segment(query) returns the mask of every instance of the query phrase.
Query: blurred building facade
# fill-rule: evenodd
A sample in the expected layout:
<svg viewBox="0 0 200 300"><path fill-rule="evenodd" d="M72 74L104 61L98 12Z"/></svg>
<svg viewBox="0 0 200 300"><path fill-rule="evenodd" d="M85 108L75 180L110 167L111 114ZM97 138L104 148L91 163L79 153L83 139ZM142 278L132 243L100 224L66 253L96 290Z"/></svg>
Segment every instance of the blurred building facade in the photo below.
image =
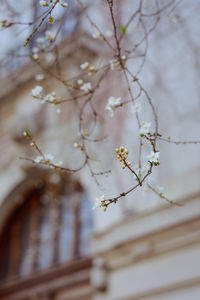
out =
<svg viewBox="0 0 200 300"><path fill-rule="evenodd" d="M46 167L35 165L18 157L33 157L35 154L23 136L24 129L28 129L44 150L63 160L65 166L76 160L78 166L81 162L81 154L73 150L74 136L78 136L78 125L74 115L78 107L74 103L62 108L60 114L56 114L55 107L50 107L46 104L42 105L30 96L30 92L38 83L34 77L41 70L35 63L29 63L2 80L0 95L0 182L1 186L0 201L0 232L1 236L0 271L0 300L29 300L33 299L52 300L102 299L115 300L198 300L200 296L200 227L199 150L190 145L174 150L175 145L160 145L162 156L161 161L162 171L158 170L155 179L164 182L169 194L184 206L178 207L166 204L152 193L137 192L113 206L105 213L100 209L92 211L92 202L99 194L106 193L112 195L124 190L131 184L132 178L127 179L119 169L114 169L114 174L106 178L100 178L100 190L86 168L72 175L55 171ZM63 62L61 74L67 78L76 75L79 65L90 58L90 62L97 63L100 50L99 41L95 41L86 35L75 42L68 40L62 42L60 58ZM128 112L125 120L118 113L112 125L117 130L113 130L114 139L103 142L98 151L105 160L102 166L102 171L107 166L116 168L112 162L115 158L113 154L108 154L108 149L114 149L120 143L127 143L129 149L133 149L136 142L129 139L129 128L133 125ZM190 137L190 133L198 135L198 117L196 113L199 104L191 100L190 112L194 117L186 123L182 122L188 107L185 99L178 118L172 114L170 118L169 133L171 127L180 138L185 135ZM54 90L66 98L66 92L61 83L47 75L42 83L46 90ZM162 79L155 76L155 81L150 85L150 92L157 98L164 98L162 87ZM96 98L107 97L108 92L115 90L116 95L120 90L120 86L108 81L103 93ZM162 116L166 113L169 105L165 107L159 102L157 106ZM162 127L166 130L166 118L162 117L160 121ZM53 70L57 68L54 61L48 66ZM154 83L159 85L161 89L155 89ZM172 98L174 109L180 105L174 103Z"/></svg>

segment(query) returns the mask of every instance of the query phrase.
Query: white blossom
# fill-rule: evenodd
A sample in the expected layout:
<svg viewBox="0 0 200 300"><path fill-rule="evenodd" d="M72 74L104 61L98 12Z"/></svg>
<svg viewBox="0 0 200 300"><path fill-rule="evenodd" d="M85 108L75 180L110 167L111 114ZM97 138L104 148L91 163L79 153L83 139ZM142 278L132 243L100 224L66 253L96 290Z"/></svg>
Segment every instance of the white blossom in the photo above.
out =
<svg viewBox="0 0 200 300"><path fill-rule="evenodd" d="M54 63L55 59L55 55L52 53L47 53L45 56L45 60L48 65L52 65Z"/></svg>
<svg viewBox="0 0 200 300"><path fill-rule="evenodd" d="M120 63L117 59L113 59L109 61L111 71L112 70L113 70L120 65Z"/></svg>
<svg viewBox="0 0 200 300"><path fill-rule="evenodd" d="M121 98L120 97L116 98L112 96L108 98L108 101L106 106L105 109L109 112L112 117L114 116L114 109L118 106L119 106L121 102Z"/></svg>
<svg viewBox="0 0 200 300"><path fill-rule="evenodd" d="M103 207L102 206L103 203L101 202L105 200L105 196L103 195L95 199L93 207L93 209L95 209L99 207Z"/></svg>
<svg viewBox="0 0 200 300"><path fill-rule="evenodd" d="M47 154L43 155L45 156L45 161L50 161L48 162L53 163L55 158L52 154Z"/></svg>
<svg viewBox="0 0 200 300"><path fill-rule="evenodd" d="M89 135L89 133L88 129L81 129L81 130L78 134L78 136L83 137L81 136L85 137L88 137Z"/></svg>
<svg viewBox="0 0 200 300"><path fill-rule="evenodd" d="M73 147L82 151L83 151L84 147L83 149L83 144L75 142L73 145Z"/></svg>
<svg viewBox="0 0 200 300"><path fill-rule="evenodd" d="M83 86L83 82L84 83L82 79L78 79L77 82L77 84L81 86L82 84Z"/></svg>
<svg viewBox="0 0 200 300"><path fill-rule="evenodd" d="M108 38L112 37L113 35L112 31L108 30L105 32L105 36Z"/></svg>
<svg viewBox="0 0 200 300"><path fill-rule="evenodd" d="M51 154L46 154L38 156L34 159L34 161L35 163L40 164L38 163L52 164L57 167L59 167L64 163L61 161L55 162L55 157Z"/></svg>
<svg viewBox="0 0 200 300"><path fill-rule="evenodd" d="M97 30L96 30L92 33L92 37L95 39L100 39L101 37L101 33Z"/></svg>
<svg viewBox="0 0 200 300"><path fill-rule="evenodd" d="M106 108L105 108L112 118L114 115L114 111L112 107L108 105L106 105Z"/></svg>
<svg viewBox="0 0 200 300"><path fill-rule="evenodd" d="M60 5L63 7L67 7L68 5L69 4L65 2L61 2Z"/></svg>
<svg viewBox="0 0 200 300"><path fill-rule="evenodd" d="M88 68L89 67L89 63L87 62L85 62L81 64L80 67L83 71L84 70Z"/></svg>
<svg viewBox="0 0 200 300"><path fill-rule="evenodd" d="M134 103L132 107L131 108L131 112L133 112L133 113L141 111L142 107L140 103Z"/></svg>
<svg viewBox="0 0 200 300"><path fill-rule="evenodd" d="M89 81L88 83L84 83L80 88L82 90L86 92L89 92L91 89L91 84Z"/></svg>
<svg viewBox="0 0 200 300"><path fill-rule="evenodd" d="M47 32L46 30L45 36L47 41L53 41L55 39L56 35L56 33L49 30Z"/></svg>
<svg viewBox="0 0 200 300"><path fill-rule="evenodd" d="M151 123L149 122L142 121L140 130L140 134L143 134L144 135L150 132Z"/></svg>
<svg viewBox="0 0 200 300"><path fill-rule="evenodd" d="M48 101L48 102L52 102L56 100L57 99L56 94L57 93L53 92L49 94L48 94L42 99L41 103L44 103Z"/></svg>
<svg viewBox="0 0 200 300"><path fill-rule="evenodd" d="M49 6L47 1L43 0L41 0L40 3L40 5L44 7L48 7Z"/></svg>
<svg viewBox="0 0 200 300"><path fill-rule="evenodd" d="M37 81L41 81L44 80L45 76L44 74L36 74L35 77L36 82Z"/></svg>
<svg viewBox="0 0 200 300"><path fill-rule="evenodd" d="M157 186L157 190L159 194L163 194L164 190L164 187L162 186Z"/></svg>
<svg viewBox="0 0 200 300"><path fill-rule="evenodd" d="M148 155L147 156L148 161L152 162L153 163L158 163L159 162L158 158L159 160L159 156L160 152L158 152L150 151L152 152Z"/></svg>
<svg viewBox="0 0 200 300"><path fill-rule="evenodd" d="M54 164L59 167L61 167L63 165L63 161L59 160L61 161L59 161L55 163Z"/></svg>
<svg viewBox="0 0 200 300"><path fill-rule="evenodd" d="M35 61L38 60L39 57L38 54L34 53L33 56L32 56Z"/></svg>
<svg viewBox="0 0 200 300"><path fill-rule="evenodd" d="M45 40L44 37L38 37L36 41L39 45L43 44Z"/></svg>
<svg viewBox="0 0 200 300"><path fill-rule="evenodd" d="M38 53L39 51L40 50L36 47L35 46L32 50L33 53Z"/></svg>
<svg viewBox="0 0 200 300"><path fill-rule="evenodd" d="M96 71L95 67L91 65L90 64L89 68L88 72L89 70L88 75L91 76L96 72Z"/></svg>
<svg viewBox="0 0 200 300"><path fill-rule="evenodd" d="M35 163L39 163L43 161L44 160L43 156L37 156L34 160Z"/></svg>
<svg viewBox="0 0 200 300"><path fill-rule="evenodd" d="M43 91L43 87L39 86L36 86L32 91L32 96L35 97L41 97Z"/></svg>

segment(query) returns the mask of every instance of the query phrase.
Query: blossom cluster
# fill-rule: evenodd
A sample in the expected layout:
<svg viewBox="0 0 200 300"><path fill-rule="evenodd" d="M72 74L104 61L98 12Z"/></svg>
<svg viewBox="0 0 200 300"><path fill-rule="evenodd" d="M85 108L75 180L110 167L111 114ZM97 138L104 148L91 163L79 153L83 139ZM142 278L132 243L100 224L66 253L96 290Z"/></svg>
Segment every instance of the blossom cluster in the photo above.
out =
<svg viewBox="0 0 200 300"><path fill-rule="evenodd" d="M88 137L90 135L88 129L81 129L81 130L78 134L78 136L84 137Z"/></svg>
<svg viewBox="0 0 200 300"><path fill-rule="evenodd" d="M48 30L44 33L46 34L43 36L38 37L36 40L37 45L32 50L32 59L36 61L40 58L39 57L40 52L44 52L52 43L54 41L56 37L56 33L52 31ZM47 55L48 58L49 54L53 55L51 54L53 53L49 53L45 55Z"/></svg>
<svg viewBox="0 0 200 300"><path fill-rule="evenodd" d="M95 39L102 39L103 35L107 38L111 38L113 35L112 31L108 30L105 31L105 34L102 35L102 34L99 30L95 29L92 34L92 37Z"/></svg>
<svg viewBox="0 0 200 300"><path fill-rule="evenodd" d="M122 98L118 97L117 98L112 96L108 98L106 108L105 106L106 111L108 111L111 117L112 116L113 118L114 114L114 109L116 109L121 103L121 99Z"/></svg>
<svg viewBox="0 0 200 300"><path fill-rule="evenodd" d="M51 154L45 154L43 153L41 148L39 148L36 142L32 137L28 131L26 129L23 134L30 142L30 146L32 147L40 153L40 155L36 157L33 161L34 163L39 164L43 164L48 165L52 168L54 168L56 169L61 167L63 163L62 161L55 161L55 157Z"/></svg>
<svg viewBox="0 0 200 300"><path fill-rule="evenodd" d="M160 165L159 159L159 155L160 153L158 150L157 152L151 151L149 155L147 155L147 157L148 161L152 163L156 166L156 165Z"/></svg>
<svg viewBox="0 0 200 300"><path fill-rule="evenodd" d="M82 70L87 70L88 71L88 75L91 76L95 74L97 70L96 71L95 67L87 62L85 62L81 64L80 67Z"/></svg>
<svg viewBox="0 0 200 300"><path fill-rule="evenodd" d="M139 132L141 137L145 136L145 135L150 133L151 122L150 124L150 122L142 121L141 123L140 132Z"/></svg>
<svg viewBox="0 0 200 300"><path fill-rule="evenodd" d="M41 73L35 75L35 80L38 81L43 81L45 79L45 75Z"/></svg>
<svg viewBox="0 0 200 300"><path fill-rule="evenodd" d="M90 82L84 83L85 82L81 79L80 79L76 81L78 82L77 83L80 89L81 90L85 92L88 92L92 90L92 87Z"/></svg>
<svg viewBox="0 0 200 300"><path fill-rule="evenodd" d="M121 64L119 60L115 58L113 60L112 58L109 62L110 68L112 70L118 69L116 70L121 70ZM121 58L122 61L126 61L127 58L124 54Z"/></svg>
<svg viewBox="0 0 200 300"><path fill-rule="evenodd" d="M32 92L31 93L34 98L40 99L42 104L46 102L51 103L49 104L55 105L59 104L61 99L57 95L55 91L53 91L50 93L44 96L43 93L43 87L38 85L32 90ZM58 108L56 109L57 113L60 113L60 108Z"/></svg>
<svg viewBox="0 0 200 300"><path fill-rule="evenodd" d="M73 147L80 150L81 151L85 150L84 149L84 148L82 143L77 143L76 141L73 145Z"/></svg>
<svg viewBox="0 0 200 300"><path fill-rule="evenodd" d="M97 208L102 207L104 208L104 211L106 211L106 208L104 203L105 199L105 196L103 195L101 196L96 198L94 202L93 209L93 210Z"/></svg>
<svg viewBox="0 0 200 300"><path fill-rule="evenodd" d="M120 162L123 162L122 167L124 169L132 164L127 160L128 156L128 150L123 146L119 147L121 148L116 148L115 151L117 153L117 157Z"/></svg>
<svg viewBox="0 0 200 300"><path fill-rule="evenodd" d="M33 89L32 89L31 93L33 97L37 98L41 98L42 96L43 91L43 87L39 86L37 86Z"/></svg>
<svg viewBox="0 0 200 300"><path fill-rule="evenodd" d="M50 1L46 0L41 0L40 3L41 6L46 7L50 7L54 5L55 5L56 1L57 2L63 7L67 7L68 5L68 3L55 0L48 0Z"/></svg>
<svg viewBox="0 0 200 300"><path fill-rule="evenodd" d="M37 156L34 160L35 163L38 164L42 163L48 165L50 165L52 167L61 167L63 163L62 161L55 162L55 157L51 154L42 154L44 155Z"/></svg>
<svg viewBox="0 0 200 300"><path fill-rule="evenodd" d="M112 31L104 29L102 31L95 22L94 16L90 19L91 10L87 14L87 5L82 1L78 1L80 12L82 11L91 26L91 34L94 39L104 41L110 50L102 53L103 62L105 53L111 55L106 60L106 64L100 67L89 60L92 56L87 58L90 62L82 60L80 66L80 75L75 74L69 78L64 78L64 72L65 64L62 65L62 55L59 54L59 49L54 48L57 36L62 30L62 26L66 25L63 18L59 17L61 26L56 22L57 33L49 30L37 38L37 34L44 32L41 27L48 28L46 22L54 23L54 9L57 5L60 13L64 11L61 7L67 8L70 2L66 0L38 0L38 5L42 6L42 14L36 18L36 22L29 23L34 27L26 41L25 45L32 41L33 45L31 58L36 61L38 66L50 76L64 84L65 88L69 88L71 93L70 98L65 100L57 95L55 91L44 91L43 87L39 85L32 89L32 97L36 98L42 103L47 103L52 105L58 107L57 112L60 112L60 105L64 102L69 102L76 101L79 109L79 136L75 138L73 147L82 152L85 156L84 164L72 172L77 171L88 165L92 176L97 181L95 176L103 174L107 172L94 172L89 152L90 148L87 142L100 142L101 131L93 131L93 124L98 128L103 122L97 106L93 107L96 95L96 90L100 93L99 89L102 82L109 84L110 76L119 71L122 73L118 80L121 84L120 94L115 96L110 93L104 108L104 112L107 111L112 118L117 109L132 101L131 111L137 115L135 115L139 131L139 143L138 168L135 168L133 161L129 162L130 158L129 151L123 145L115 150L117 158L120 162L120 166L133 174L138 182L130 191L135 190L135 187L145 185L148 181L147 177L151 174L153 167L160 164L159 158L160 153L157 149L157 140L161 139L166 140L158 133L157 124L157 117L150 97L140 81L139 75L145 62L147 48L143 46L148 39L149 32L148 28L141 33L141 42L135 44L135 40L132 46L127 44L129 37L125 37L128 26L134 20L141 20L143 16L142 9L138 9L130 18L125 26L121 26L117 19L113 5L113 1L107 1L110 6L110 14L111 19L108 23ZM38 156L31 160L33 162L37 164L44 164L50 167L58 167L62 165L61 161L56 162L53 154L44 154L29 134L25 133L29 140L31 147L38 151ZM145 98L153 110L153 114L155 125L155 132L151 128L151 123L140 119L140 112L142 108L140 98ZM127 191L114 198L106 200L104 195L96 198L94 208L101 207L105 209L111 203L116 203L122 197L126 196L129 192ZM137 59L133 69L126 63L131 59ZM36 81L41 81L45 78L43 74L36 74ZM9 27L11 23L6 20L0 22L3 27ZM144 151L143 144L147 143L149 148L149 155ZM132 99L124 101L125 98L117 97L123 93ZM47 64L52 66L54 62L57 68L47 68ZM87 104L90 104L91 110L87 114ZM89 131L82 129L82 126L88 126ZM39 62L43 57L45 61L45 64ZM86 138L91 134L93 138ZM139 93L134 97L135 92ZM68 170L66 167L61 170ZM28 24L22 22L18 24ZM149 24L141 24L145 26ZM83 52L81 56L85 56ZM52 49L56 51L51 52Z"/></svg>

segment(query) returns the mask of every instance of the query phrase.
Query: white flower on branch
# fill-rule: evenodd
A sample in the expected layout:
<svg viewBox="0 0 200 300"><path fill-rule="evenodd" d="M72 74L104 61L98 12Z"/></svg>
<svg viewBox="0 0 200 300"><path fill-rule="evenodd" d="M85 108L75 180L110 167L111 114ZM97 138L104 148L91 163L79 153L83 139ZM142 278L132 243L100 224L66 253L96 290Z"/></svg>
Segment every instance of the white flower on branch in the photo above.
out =
<svg viewBox="0 0 200 300"><path fill-rule="evenodd" d="M90 64L88 71L89 71L88 74L90 76L94 75L96 71L95 67L91 65Z"/></svg>
<svg viewBox="0 0 200 300"><path fill-rule="evenodd" d="M35 53L34 52L33 57L32 55L33 60L37 61L39 59L39 55Z"/></svg>
<svg viewBox="0 0 200 300"><path fill-rule="evenodd" d="M84 150L83 145L83 144L75 142L73 145L73 147L82 151Z"/></svg>
<svg viewBox="0 0 200 300"><path fill-rule="evenodd" d="M41 103L44 103L48 101L49 102L54 103L57 99L56 93L53 91L52 93L48 94L42 99Z"/></svg>
<svg viewBox="0 0 200 300"><path fill-rule="evenodd" d="M64 164L63 163L61 160L59 161L53 164L56 166L60 167Z"/></svg>
<svg viewBox="0 0 200 300"><path fill-rule="evenodd" d="M152 152L148 155L147 156L148 161L152 162L153 163L158 163L159 161L159 156L160 152L158 152L150 151Z"/></svg>
<svg viewBox="0 0 200 300"><path fill-rule="evenodd" d="M45 56L45 60L48 65L52 65L54 62L56 58L54 54L52 53L47 53Z"/></svg>
<svg viewBox="0 0 200 300"><path fill-rule="evenodd" d="M42 156L43 155L37 156L34 160L34 162L38 164L43 163L48 164L46 165L53 164L55 166L59 167L64 163L61 161L55 162L55 157L51 154L45 154Z"/></svg>
<svg viewBox="0 0 200 300"><path fill-rule="evenodd" d="M87 62L85 62L81 64L80 67L83 71L84 70L88 68L89 68L89 63Z"/></svg>
<svg viewBox="0 0 200 300"><path fill-rule="evenodd" d="M87 137L89 136L89 132L88 129L81 129L81 130L78 134L78 136Z"/></svg>
<svg viewBox="0 0 200 300"><path fill-rule="evenodd" d="M84 84L83 80L82 79L78 79L77 82L78 85L81 86Z"/></svg>
<svg viewBox="0 0 200 300"><path fill-rule="evenodd" d="M25 132L24 130L23 135L27 137L28 136L28 132L26 130Z"/></svg>
<svg viewBox="0 0 200 300"><path fill-rule="evenodd" d="M41 0L40 3L40 5L44 7L48 7L49 5L47 1L45 1Z"/></svg>
<svg viewBox="0 0 200 300"><path fill-rule="evenodd" d="M38 54L39 52L39 48L35 47L32 49L33 55L32 56L33 60L38 60L39 56Z"/></svg>
<svg viewBox="0 0 200 300"><path fill-rule="evenodd" d="M45 155L45 160L51 162L49 163L53 163L55 158L52 154L45 154L44 157Z"/></svg>
<svg viewBox="0 0 200 300"><path fill-rule="evenodd" d="M105 32L105 36L108 38L112 37L113 35L112 31L108 30Z"/></svg>
<svg viewBox="0 0 200 300"><path fill-rule="evenodd" d="M44 160L43 156L37 156L34 160L34 162L39 164L40 163Z"/></svg>
<svg viewBox="0 0 200 300"><path fill-rule="evenodd" d="M38 53L39 52L39 48L35 47L32 49L33 54L34 53Z"/></svg>
<svg viewBox="0 0 200 300"><path fill-rule="evenodd" d="M140 131L140 135L144 135L149 133L150 131L151 123L150 122L142 121Z"/></svg>
<svg viewBox="0 0 200 300"><path fill-rule="evenodd" d="M141 111L142 107L140 103L134 103L132 107L131 108L131 112L135 113Z"/></svg>
<svg viewBox="0 0 200 300"><path fill-rule="evenodd" d="M60 2L60 5L63 7L67 7L68 5L68 3L64 2Z"/></svg>
<svg viewBox="0 0 200 300"><path fill-rule="evenodd" d="M99 39L103 36L101 34L98 30L94 30L93 34L92 32L92 37L95 39Z"/></svg>
<svg viewBox="0 0 200 300"><path fill-rule="evenodd" d="M36 40L36 41L39 45L43 44L45 40L44 37L38 37Z"/></svg>
<svg viewBox="0 0 200 300"><path fill-rule="evenodd" d="M36 82L37 81L41 81L44 80L45 76L44 74L36 74L35 77Z"/></svg>
<svg viewBox="0 0 200 300"><path fill-rule="evenodd" d="M49 30L45 32L45 36L46 40L51 42L54 41L54 40L56 36L55 32L53 32Z"/></svg>
<svg viewBox="0 0 200 300"><path fill-rule="evenodd" d="M116 59L113 59L109 61L111 71L112 70L116 69L115 68L120 66L120 62Z"/></svg>
<svg viewBox="0 0 200 300"><path fill-rule="evenodd" d="M162 186L157 186L157 190L159 194L163 194L164 192L164 187Z"/></svg>
<svg viewBox="0 0 200 300"><path fill-rule="evenodd" d="M116 98L112 96L108 98L108 100L107 104L105 108L110 114L113 118L114 114L114 109L119 106L121 102L121 98L120 97Z"/></svg>
<svg viewBox="0 0 200 300"><path fill-rule="evenodd" d="M95 29L92 34L92 37L95 39L102 39L102 35L103 35L107 38L109 38L113 36L113 35L112 31L108 30L105 31L105 34L103 34L99 31L96 29Z"/></svg>
<svg viewBox="0 0 200 300"><path fill-rule="evenodd" d="M83 70L88 70L88 75L91 76L95 74L96 72L96 71L95 67L91 65L87 62L86 62L82 64L81 63L80 68Z"/></svg>
<svg viewBox="0 0 200 300"><path fill-rule="evenodd" d="M32 91L33 92L31 92L33 97L41 97L42 95L43 89L44 88L40 86L36 86Z"/></svg>
<svg viewBox="0 0 200 300"><path fill-rule="evenodd" d="M87 92L91 91L91 87L92 89L91 84L89 81L88 83L84 83L80 88L80 90L85 91L83 92Z"/></svg>
<svg viewBox="0 0 200 300"><path fill-rule="evenodd" d="M93 207L93 209L95 209L99 207L103 207L103 205L102 201L106 200L105 199L105 196L103 195L95 199Z"/></svg>
<svg viewBox="0 0 200 300"><path fill-rule="evenodd" d="M122 61L126 61L127 59L126 55L124 55L121 57Z"/></svg>

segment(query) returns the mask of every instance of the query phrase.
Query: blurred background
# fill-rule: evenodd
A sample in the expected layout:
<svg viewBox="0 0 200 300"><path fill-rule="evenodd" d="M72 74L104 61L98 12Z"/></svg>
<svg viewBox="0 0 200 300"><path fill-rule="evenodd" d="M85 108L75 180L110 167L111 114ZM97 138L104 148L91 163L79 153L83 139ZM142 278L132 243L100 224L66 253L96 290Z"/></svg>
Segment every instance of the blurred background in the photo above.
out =
<svg viewBox="0 0 200 300"><path fill-rule="evenodd" d="M200 300L200 136L199 132L200 110L200 34L200 1L140 0L115 0L113 8L122 53L127 59L126 64L148 92L157 112L160 138L158 145L161 166L155 168L147 183L109 207L106 212L101 208L94 209L94 199L104 194L106 198L115 197L131 188L135 182L134 176L122 168L116 158L115 148L123 145L128 148L131 164L136 167L139 140L137 123L129 103L115 110L112 118L104 109L110 96L120 97L125 101L129 98L126 83L120 70L105 69L115 57L111 48L115 46L114 30L107 1L100 0L88 1L69 0L66 7L61 0L52 12L53 24L46 19L39 25L42 19L53 4L48 0L48 7L35 0L1 0L0 15L1 26L0 35L0 247L0 299L11 300L90 300ZM84 155L78 145L82 145L82 136L89 137L84 144L91 158L88 164L78 172L71 173L58 171L34 162L38 154L23 134L26 129L45 153L52 154L56 161L61 160L66 168L77 169L84 163ZM95 91L91 106L84 103L88 100L75 89L69 87L68 83L77 86L77 79L92 83L93 88L101 79L101 75L103 79ZM53 93L63 100L63 104L53 105L32 97L31 92L37 86L42 86L44 95ZM142 105L141 119L153 123L154 118L142 92L137 101ZM92 76L79 67L86 61L97 70ZM130 79L133 96L139 95L137 84ZM169 200L177 201L181 206L171 205L159 196L160 192ZM144 142L142 162L150 151L149 145ZM157 194L148 188L148 184L155 187ZM24 47L28 36L31 41Z"/></svg>

